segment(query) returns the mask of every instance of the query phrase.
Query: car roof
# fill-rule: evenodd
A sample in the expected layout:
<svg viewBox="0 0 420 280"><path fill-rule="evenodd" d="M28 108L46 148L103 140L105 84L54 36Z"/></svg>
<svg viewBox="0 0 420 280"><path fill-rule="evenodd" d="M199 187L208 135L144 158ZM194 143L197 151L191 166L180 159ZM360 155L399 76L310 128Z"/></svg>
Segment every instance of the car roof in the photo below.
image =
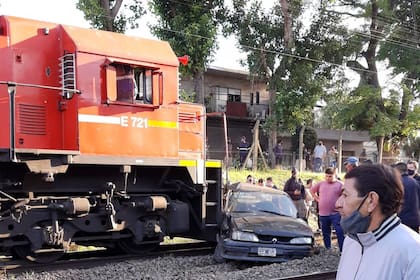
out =
<svg viewBox="0 0 420 280"><path fill-rule="evenodd" d="M242 191L249 192L260 192L276 194L286 194L285 192L277 189L269 188L271 187L260 186L248 183L239 182L229 186L228 188L234 192Z"/></svg>

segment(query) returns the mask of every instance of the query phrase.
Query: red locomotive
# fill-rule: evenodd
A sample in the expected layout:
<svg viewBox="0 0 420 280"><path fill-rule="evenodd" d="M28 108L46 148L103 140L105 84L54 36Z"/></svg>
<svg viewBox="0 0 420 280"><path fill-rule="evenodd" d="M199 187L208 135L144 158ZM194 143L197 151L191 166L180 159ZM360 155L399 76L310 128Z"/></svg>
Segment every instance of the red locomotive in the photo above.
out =
<svg viewBox="0 0 420 280"><path fill-rule="evenodd" d="M215 239L220 211L222 187L221 161L206 160L205 150L206 128L205 109L203 105L180 102L178 98L178 59L167 42L136 38L115 33L74 27L1 15L0 20L0 242L0 251L11 251L17 256L39 262L55 261L68 249L71 242L83 245L115 246L131 253L139 253L158 246L165 236L181 236L211 240Z"/></svg>

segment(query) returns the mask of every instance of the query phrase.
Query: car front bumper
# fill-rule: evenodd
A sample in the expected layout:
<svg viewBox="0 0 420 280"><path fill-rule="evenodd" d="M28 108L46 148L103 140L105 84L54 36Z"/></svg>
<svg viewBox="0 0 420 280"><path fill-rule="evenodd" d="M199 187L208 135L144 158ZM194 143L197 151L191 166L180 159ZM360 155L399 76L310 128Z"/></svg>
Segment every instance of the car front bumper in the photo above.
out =
<svg viewBox="0 0 420 280"><path fill-rule="evenodd" d="M283 244L277 243L273 244L269 243L259 243L239 241L228 239L224 239L222 243L222 250L221 255L224 259L228 259L241 261L270 262L284 262L293 259L303 258L314 254L314 249L312 245ZM275 249L275 255L273 254Z"/></svg>

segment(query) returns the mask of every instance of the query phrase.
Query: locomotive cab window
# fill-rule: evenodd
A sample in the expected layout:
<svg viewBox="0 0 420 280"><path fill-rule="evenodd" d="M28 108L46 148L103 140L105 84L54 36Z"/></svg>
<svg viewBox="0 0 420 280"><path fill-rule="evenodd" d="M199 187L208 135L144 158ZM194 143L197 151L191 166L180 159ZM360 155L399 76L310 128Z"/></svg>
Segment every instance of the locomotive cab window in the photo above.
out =
<svg viewBox="0 0 420 280"><path fill-rule="evenodd" d="M152 103L153 99L152 90L153 92L152 81L153 76L152 74L152 70L150 69L140 68L136 68L134 73L134 77L136 84L134 95L134 102Z"/></svg>
<svg viewBox="0 0 420 280"><path fill-rule="evenodd" d="M115 101L126 103L137 104L153 104L153 71L154 70L138 66L134 66L125 64L112 64L111 66L115 69L116 77L115 76L116 84L116 94Z"/></svg>

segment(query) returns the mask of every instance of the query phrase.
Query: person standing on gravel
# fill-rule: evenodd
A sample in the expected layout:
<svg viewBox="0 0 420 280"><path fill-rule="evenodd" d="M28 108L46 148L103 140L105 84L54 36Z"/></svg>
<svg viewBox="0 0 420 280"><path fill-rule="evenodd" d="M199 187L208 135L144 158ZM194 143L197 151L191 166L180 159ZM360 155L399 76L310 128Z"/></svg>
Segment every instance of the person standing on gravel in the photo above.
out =
<svg viewBox="0 0 420 280"><path fill-rule="evenodd" d="M305 203L306 193L305 188L301 180L298 176L298 172L296 168L292 166L292 172L291 170L292 176L286 182L283 190L289 195L292 200L298 211L298 218L300 218L306 221L307 221L307 209Z"/></svg>
<svg viewBox="0 0 420 280"><path fill-rule="evenodd" d="M335 210L335 204L338 198L340 197L342 189L342 183L336 179L335 174L335 168L328 167L325 171L325 180L320 182L315 185L311 187L311 193L314 199L314 200L318 202L319 212L319 217L321 225L321 229L323 237L324 245L327 249L331 249L331 226L333 226L336 232L337 239L340 251L342 250L343 243L344 239L344 235L340 225L341 215Z"/></svg>
<svg viewBox="0 0 420 280"><path fill-rule="evenodd" d="M336 207L342 216L341 225L346 235L337 273L336 279L340 280L355 279L381 279L400 280L419 279L420 271L420 235L401 223L397 215L403 199L403 187L400 175L391 167L380 164L362 165L350 171L346 174L342 193L336 203Z"/></svg>

